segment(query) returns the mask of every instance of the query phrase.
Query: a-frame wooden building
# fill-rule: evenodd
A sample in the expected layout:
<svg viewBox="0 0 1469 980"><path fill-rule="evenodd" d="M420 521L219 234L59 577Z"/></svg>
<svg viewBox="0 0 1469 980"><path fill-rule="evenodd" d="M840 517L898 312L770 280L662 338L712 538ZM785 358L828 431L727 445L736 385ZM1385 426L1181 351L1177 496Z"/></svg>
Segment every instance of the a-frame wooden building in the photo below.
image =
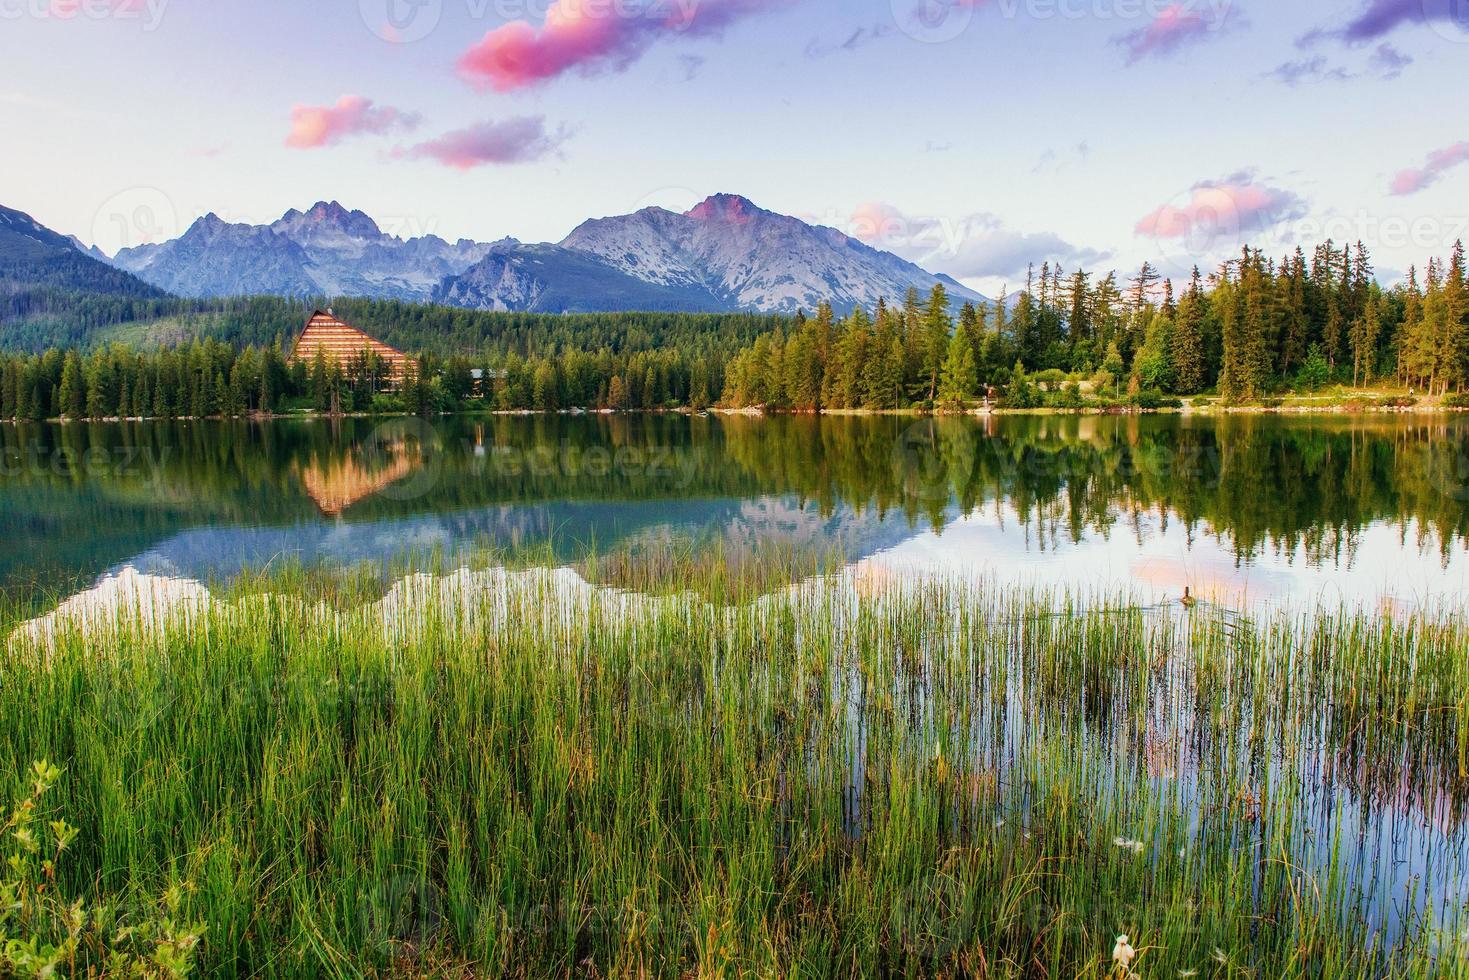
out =
<svg viewBox="0 0 1469 980"><path fill-rule="evenodd" d="M288 361L312 363L319 352L328 363L336 363L345 369L357 358L369 352L386 364L388 377L394 386L400 384L410 369L411 363L408 356L336 318L331 310L316 310L293 346Z"/></svg>

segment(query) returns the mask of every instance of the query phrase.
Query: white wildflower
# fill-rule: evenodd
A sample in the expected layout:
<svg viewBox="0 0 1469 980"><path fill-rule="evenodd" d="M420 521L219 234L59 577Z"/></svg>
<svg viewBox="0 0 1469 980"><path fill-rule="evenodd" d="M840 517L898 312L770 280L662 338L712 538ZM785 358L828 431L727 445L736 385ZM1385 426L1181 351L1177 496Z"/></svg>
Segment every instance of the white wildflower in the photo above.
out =
<svg viewBox="0 0 1469 980"><path fill-rule="evenodd" d="M1125 973L1129 971L1129 965L1136 955L1136 951L1132 947L1128 936L1124 934L1117 937L1112 954L1113 962Z"/></svg>

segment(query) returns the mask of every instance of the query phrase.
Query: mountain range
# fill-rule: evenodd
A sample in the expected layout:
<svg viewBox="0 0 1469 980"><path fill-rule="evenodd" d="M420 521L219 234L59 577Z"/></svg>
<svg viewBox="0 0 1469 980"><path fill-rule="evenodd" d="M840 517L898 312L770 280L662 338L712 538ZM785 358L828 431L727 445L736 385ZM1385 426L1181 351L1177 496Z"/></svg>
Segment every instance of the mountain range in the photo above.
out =
<svg viewBox="0 0 1469 980"><path fill-rule="evenodd" d="M657 208L586 221L558 244L527 244L508 238L498 242L450 241L431 235L406 239L383 232L371 216L324 201L303 212L292 209L270 225L230 224L212 213L200 218L177 239L122 250L108 261L157 288L179 296L204 298L254 294L312 297L344 296L440 303L473 309L561 313L636 310L710 312L728 311L793 312L828 300L838 311L902 299L911 287L926 292L941 281L956 299L980 301L983 297L947 276L935 275L893 254L875 249L838 231L765 210L737 195L719 194L682 213Z"/></svg>
<svg viewBox="0 0 1469 980"><path fill-rule="evenodd" d="M8 298L0 316L23 314L38 305L54 305L56 298L42 295L49 290L146 299L162 298L165 292L107 263L100 253L89 252L81 243L47 228L26 213L0 206L0 295Z"/></svg>

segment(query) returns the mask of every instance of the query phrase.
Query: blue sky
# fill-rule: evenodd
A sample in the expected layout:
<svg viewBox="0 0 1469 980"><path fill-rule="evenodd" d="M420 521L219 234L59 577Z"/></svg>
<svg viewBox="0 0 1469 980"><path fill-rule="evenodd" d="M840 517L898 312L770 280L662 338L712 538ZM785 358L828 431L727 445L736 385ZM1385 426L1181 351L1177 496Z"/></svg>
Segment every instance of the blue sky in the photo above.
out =
<svg viewBox="0 0 1469 980"><path fill-rule="evenodd" d="M1127 271L1149 257L1177 275L1196 259L1208 267L1247 239L1277 251L1326 236L1368 242L1387 280L1469 234L1469 120L1461 95L1469 51L1469 0L786 0L0 0L1 202L106 249L177 234L208 210L230 220L262 222L324 198L369 212L393 233L558 241L580 220L654 204L682 208L715 191L743 193L762 206L835 226L984 288L1016 283L1028 259Z"/></svg>

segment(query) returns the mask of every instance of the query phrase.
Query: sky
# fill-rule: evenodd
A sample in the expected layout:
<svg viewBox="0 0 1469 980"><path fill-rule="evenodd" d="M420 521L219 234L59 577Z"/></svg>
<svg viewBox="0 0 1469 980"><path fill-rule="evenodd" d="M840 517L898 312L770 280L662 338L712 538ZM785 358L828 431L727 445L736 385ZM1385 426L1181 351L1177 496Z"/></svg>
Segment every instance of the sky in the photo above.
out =
<svg viewBox="0 0 1469 980"><path fill-rule="evenodd" d="M1208 270L1248 241L1275 254L1324 239L1366 242L1386 283L1469 236L1469 116L1462 93L1469 53L1469 0L335 0L0 0L0 203L105 250L175 237L203 213L259 224L325 199L368 212L391 234L557 242L583 220L656 205L682 210L714 192L741 193L763 207L837 228L990 292L1021 282L1030 261L1130 274L1145 259L1180 277L1196 262Z"/></svg>

